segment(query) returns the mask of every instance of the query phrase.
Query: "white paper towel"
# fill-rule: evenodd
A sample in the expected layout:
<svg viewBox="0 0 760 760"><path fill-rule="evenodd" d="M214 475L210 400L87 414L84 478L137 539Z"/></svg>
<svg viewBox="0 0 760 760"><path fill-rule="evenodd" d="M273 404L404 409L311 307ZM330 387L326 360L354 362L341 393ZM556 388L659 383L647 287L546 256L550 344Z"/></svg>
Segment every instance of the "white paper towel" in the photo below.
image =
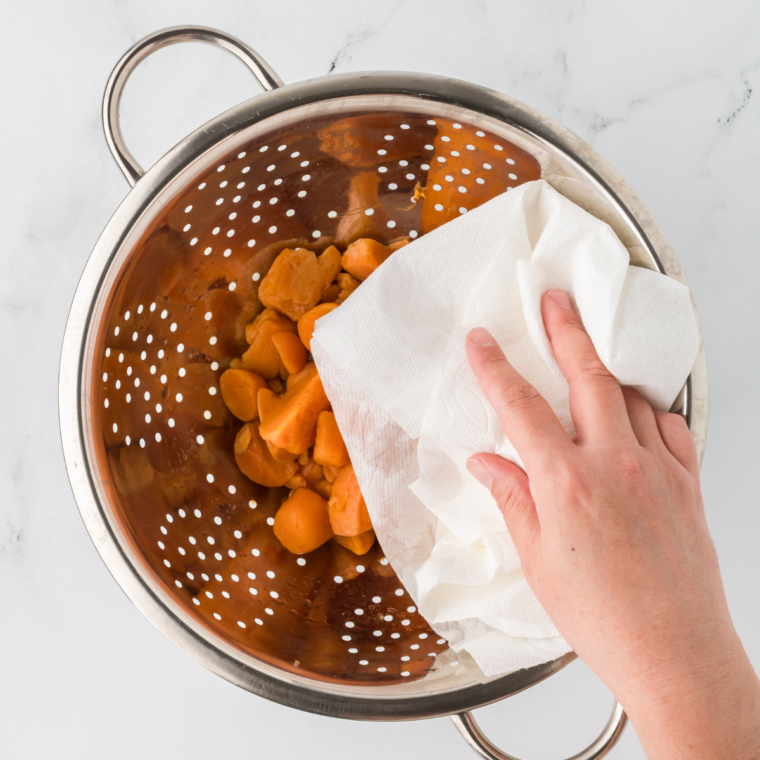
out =
<svg viewBox="0 0 760 760"><path fill-rule="evenodd" d="M668 410L684 383L698 351L699 337L687 287L663 275L629 265L629 254L610 228L539 180L513 189L396 252L341 307L317 322L311 349L344 437L378 537L390 562L429 623L456 651L467 650L488 677L558 658L569 650L527 585L502 516L490 494L465 469L466 458L477 452L493 452L522 464L468 366L465 351L465 334L476 325L489 329L515 367L544 395L569 433L573 433L566 382L557 365L544 330L540 308L541 294L555 286L570 293L603 362L622 384L637 387L656 409Z"/></svg>

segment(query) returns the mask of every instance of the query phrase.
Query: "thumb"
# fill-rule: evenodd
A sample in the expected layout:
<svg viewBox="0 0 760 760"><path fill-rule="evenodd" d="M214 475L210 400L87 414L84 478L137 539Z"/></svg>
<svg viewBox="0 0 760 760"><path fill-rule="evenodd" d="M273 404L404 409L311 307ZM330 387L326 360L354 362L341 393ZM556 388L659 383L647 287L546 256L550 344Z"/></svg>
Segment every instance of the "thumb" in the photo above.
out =
<svg viewBox="0 0 760 760"><path fill-rule="evenodd" d="M469 458L466 465L471 475L490 491L505 519L509 532L524 566L529 563L537 547L540 534L540 527L537 512L530 489L528 476L520 467L497 455L482 453Z"/></svg>

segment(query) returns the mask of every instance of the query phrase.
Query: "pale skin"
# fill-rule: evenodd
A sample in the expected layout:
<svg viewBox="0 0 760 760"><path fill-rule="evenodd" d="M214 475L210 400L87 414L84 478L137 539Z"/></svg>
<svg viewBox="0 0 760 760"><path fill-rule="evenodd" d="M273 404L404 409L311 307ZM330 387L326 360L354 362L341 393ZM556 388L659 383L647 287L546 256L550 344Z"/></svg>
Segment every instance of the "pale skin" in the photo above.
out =
<svg viewBox="0 0 760 760"><path fill-rule="evenodd" d="M601 362L565 292L553 289L542 297L543 320L558 363L569 383L571 415L578 435L571 440L546 402L513 368L488 332L478 327L467 336L467 354L474 373L524 463L526 471L494 454L476 454L466 463L471 473L492 492L517 548L528 583L569 645L601 678L624 707L650 760L760 760L760 684L732 623L702 503L697 456L687 425L680 415L654 411L637 391L621 387Z"/></svg>

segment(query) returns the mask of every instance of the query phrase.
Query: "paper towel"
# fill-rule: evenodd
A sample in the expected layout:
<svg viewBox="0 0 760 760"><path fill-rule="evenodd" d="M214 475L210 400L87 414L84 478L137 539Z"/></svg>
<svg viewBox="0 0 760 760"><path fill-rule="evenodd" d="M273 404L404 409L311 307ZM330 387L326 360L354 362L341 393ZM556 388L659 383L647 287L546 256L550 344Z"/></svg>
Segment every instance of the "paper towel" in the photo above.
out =
<svg viewBox="0 0 760 760"><path fill-rule="evenodd" d="M513 365L543 394L568 432L573 435L566 382L557 365L543 327L539 301L547 288L560 287L570 294L603 362L622 384L636 386L655 408L667 411L681 389L696 357L700 339L687 287L663 275L629 265L628 252L609 227L539 180L513 189L394 253L341 307L317 322L311 348L346 443L378 537L389 560L429 624L457 651L467 650L487 677L552 660L570 650L527 585L501 512L486 489L471 477L464 464L470 455L485 450L522 464L475 379L465 356L465 336L475 325L489 329Z"/></svg>

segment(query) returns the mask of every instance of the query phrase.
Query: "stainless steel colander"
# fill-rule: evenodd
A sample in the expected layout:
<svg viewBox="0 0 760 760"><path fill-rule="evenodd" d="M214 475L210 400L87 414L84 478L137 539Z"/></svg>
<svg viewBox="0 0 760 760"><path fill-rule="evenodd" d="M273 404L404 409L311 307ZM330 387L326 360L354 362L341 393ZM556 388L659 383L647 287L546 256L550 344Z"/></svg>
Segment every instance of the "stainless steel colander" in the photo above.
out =
<svg viewBox="0 0 760 760"><path fill-rule="evenodd" d="M450 715L472 746L486 758L508 758L482 736L468 711L526 689L565 666L575 655L485 682L477 679L421 617L378 546L361 558L331 543L299 559L282 548L270 528L283 491L256 486L239 472L231 452L238 423L227 411L218 392L219 375L245 348L244 327L259 310L258 284L281 249L300 245L317 251L357 230L387 242L404 235L414 238L522 182L542 176L567 196L610 223L638 263L684 281L675 255L652 217L615 171L576 136L535 111L504 96L473 85L428 75L392 73L345 74L286 86L253 50L229 35L199 27L161 30L136 44L118 63L106 87L103 114L108 145L133 188L104 230L88 262L74 298L62 351L59 398L63 447L74 494L88 531L110 571L134 603L165 635L206 667L252 692L304 710L346 718L388 720ZM122 88L134 67L155 49L181 41L203 41L231 51L249 67L267 92L226 112L189 136L144 173L123 143L117 118ZM706 436L707 392L702 349L680 401L701 456ZM602 757L616 743L626 719L617 704L601 736L576 759Z"/></svg>

